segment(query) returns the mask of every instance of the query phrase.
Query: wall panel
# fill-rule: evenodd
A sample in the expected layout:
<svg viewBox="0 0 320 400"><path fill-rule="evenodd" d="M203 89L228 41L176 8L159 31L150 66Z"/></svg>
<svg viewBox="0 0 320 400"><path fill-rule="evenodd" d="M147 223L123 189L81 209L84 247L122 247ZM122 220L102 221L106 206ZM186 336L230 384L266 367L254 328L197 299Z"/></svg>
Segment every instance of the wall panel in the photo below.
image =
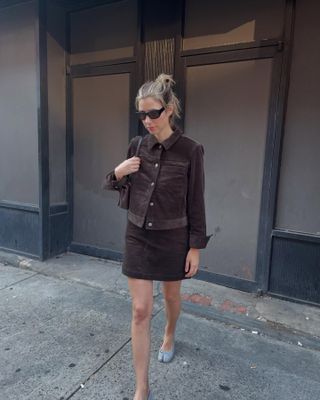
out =
<svg viewBox="0 0 320 400"><path fill-rule="evenodd" d="M73 79L73 96L74 160L74 205L73 242L83 245L87 245L122 252L124 243L124 232L126 213L117 206L118 192L102 191L101 186L104 176L126 157L129 137L129 91L130 73L116 74L77 78Z"/></svg>
<svg viewBox="0 0 320 400"><path fill-rule="evenodd" d="M37 98L36 33L35 29L36 9L34 2L27 2L11 7L0 9L0 128L0 200L12 201L37 205L39 204L38 141Z"/></svg>
<svg viewBox="0 0 320 400"><path fill-rule="evenodd" d="M186 0L185 19L185 25L183 45L184 50L254 41L259 41L264 39L281 38L283 28L285 5L285 0L270 0L248 0L244 1L234 0L221 1L215 0Z"/></svg>
<svg viewBox="0 0 320 400"><path fill-rule="evenodd" d="M205 151L207 231L214 234L207 248L202 254L201 264L212 272L250 280L255 280L257 244L259 228L262 185L269 107L272 63L272 59L241 61L217 64L187 67L185 134L203 143Z"/></svg>
<svg viewBox="0 0 320 400"><path fill-rule="evenodd" d="M134 56L134 48L137 29L136 25L137 15L137 8L136 1L126 0L72 13L70 18L71 28L71 64L81 64L130 57Z"/></svg>
<svg viewBox="0 0 320 400"><path fill-rule="evenodd" d="M319 155L320 143L320 81L319 77L320 61L320 26L318 20L320 13L320 3L314 0L297 1L296 18L294 36L294 41L287 112L285 125L277 212L276 227L278 228L320 235L320 159Z"/></svg>

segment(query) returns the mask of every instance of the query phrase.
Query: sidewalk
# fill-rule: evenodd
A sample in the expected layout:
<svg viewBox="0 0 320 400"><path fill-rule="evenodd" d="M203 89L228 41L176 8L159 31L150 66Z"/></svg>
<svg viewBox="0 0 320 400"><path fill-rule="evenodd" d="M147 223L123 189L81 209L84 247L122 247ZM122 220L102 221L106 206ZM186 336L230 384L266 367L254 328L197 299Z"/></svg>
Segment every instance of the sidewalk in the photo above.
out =
<svg viewBox="0 0 320 400"><path fill-rule="evenodd" d="M133 396L134 378L131 360L131 347L130 330L131 306L126 282L117 263L76 254L68 253L43 263L0 251L0 400L131 400ZM306 400L320 398L320 371L319 333L320 309L266 297L260 297L193 279L183 282L183 311L179 320L176 342L177 353L172 363L164 365L157 362L157 352L160 345L165 322L163 303L158 284L154 284L154 307L152 323L152 340L150 374L150 383L156 400Z"/></svg>
<svg viewBox="0 0 320 400"><path fill-rule="evenodd" d="M269 296L261 296L194 279L183 281L182 290L183 310L187 312L234 325L244 329L268 335L278 339L308 347L320 350L320 308L277 299ZM66 253L44 262L37 261L10 253L0 252L0 262L45 275L74 281L82 284L116 293L129 299L127 280L121 273L121 263L73 253ZM155 305L161 306L162 299L159 281L154 283L154 289Z"/></svg>

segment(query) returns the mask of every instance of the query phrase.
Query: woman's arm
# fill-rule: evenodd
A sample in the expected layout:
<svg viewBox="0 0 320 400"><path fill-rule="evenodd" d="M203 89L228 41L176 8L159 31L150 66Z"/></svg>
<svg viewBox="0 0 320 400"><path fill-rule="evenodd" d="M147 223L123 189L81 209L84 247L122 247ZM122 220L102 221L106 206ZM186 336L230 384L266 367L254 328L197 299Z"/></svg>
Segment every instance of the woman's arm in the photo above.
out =
<svg viewBox="0 0 320 400"><path fill-rule="evenodd" d="M189 175L187 201L187 210L189 226L189 246L190 248L187 255L185 263L185 277L190 278L197 273L200 261L200 249L205 248L209 240L212 235L208 236L206 234L206 220L205 213L204 190L205 183L204 174L204 164L203 160L204 152L203 146L199 144L194 151L191 160Z"/></svg>
<svg viewBox="0 0 320 400"><path fill-rule="evenodd" d="M116 167L114 171L115 178L119 181L125 176L138 171L140 166L140 158L134 156L125 160Z"/></svg>
<svg viewBox="0 0 320 400"><path fill-rule="evenodd" d="M135 138L130 141L130 143L127 152L127 158L117 166L110 172L106 175L101 188L108 190L120 190L123 185L127 183L127 178L129 174L133 173L138 171L140 167L140 158L138 157L132 156L132 151L133 143Z"/></svg>
<svg viewBox="0 0 320 400"><path fill-rule="evenodd" d="M200 249L205 248L209 240L212 235L208 236L206 234L206 224L205 207L204 194L205 186L204 163L204 151L203 147L200 143L193 152L190 165L187 198L187 213L189 225L189 248Z"/></svg>

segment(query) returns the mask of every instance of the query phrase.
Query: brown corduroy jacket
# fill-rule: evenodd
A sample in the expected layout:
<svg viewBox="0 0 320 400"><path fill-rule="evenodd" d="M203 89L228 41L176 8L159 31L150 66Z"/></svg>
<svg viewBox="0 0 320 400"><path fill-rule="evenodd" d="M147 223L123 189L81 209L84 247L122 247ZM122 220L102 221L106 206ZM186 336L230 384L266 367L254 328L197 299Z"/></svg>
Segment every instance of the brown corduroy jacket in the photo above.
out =
<svg viewBox="0 0 320 400"><path fill-rule="evenodd" d="M211 236L206 236L206 227L204 193L204 170L203 159L204 151L203 146L190 138L183 135L181 131L176 128L169 138L160 143L151 133L144 137L140 147L139 156L141 160L139 171L130 175L131 185L128 219L137 226L155 230L171 229L189 226L189 248L205 248ZM128 177L117 180L112 170L105 178L104 189L120 191L122 186L126 184ZM135 155L135 146L137 142L134 138L130 143L127 154L127 159Z"/></svg>

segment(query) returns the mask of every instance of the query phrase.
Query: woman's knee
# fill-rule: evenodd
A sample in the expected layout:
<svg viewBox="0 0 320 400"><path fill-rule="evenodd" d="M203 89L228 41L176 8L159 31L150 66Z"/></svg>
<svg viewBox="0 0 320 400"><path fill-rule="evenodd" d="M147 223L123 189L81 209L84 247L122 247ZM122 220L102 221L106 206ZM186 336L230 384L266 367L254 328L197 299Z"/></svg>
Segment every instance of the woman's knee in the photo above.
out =
<svg viewBox="0 0 320 400"><path fill-rule="evenodd" d="M163 288L163 295L166 302L171 303L178 303L181 301L181 297L180 290L172 290L165 288Z"/></svg>
<svg viewBox="0 0 320 400"><path fill-rule="evenodd" d="M139 324L143 323L148 322L150 321L152 312L151 307L147 304L141 304L133 303L132 310L132 318L134 323Z"/></svg>

